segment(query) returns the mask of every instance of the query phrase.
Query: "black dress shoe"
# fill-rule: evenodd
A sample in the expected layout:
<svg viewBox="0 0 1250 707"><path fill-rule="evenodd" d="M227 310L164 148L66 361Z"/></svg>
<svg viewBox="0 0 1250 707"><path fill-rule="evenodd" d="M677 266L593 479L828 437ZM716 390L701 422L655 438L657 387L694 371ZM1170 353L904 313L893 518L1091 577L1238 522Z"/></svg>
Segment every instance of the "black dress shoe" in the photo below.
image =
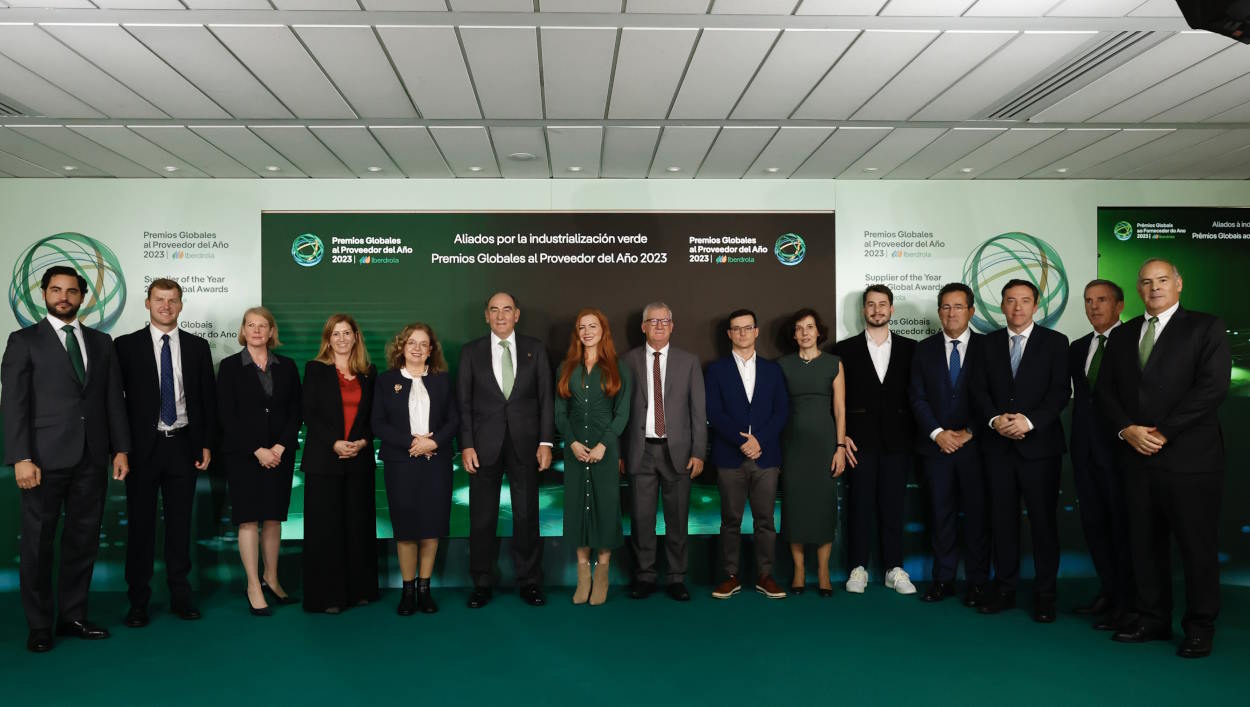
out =
<svg viewBox="0 0 1250 707"><path fill-rule="evenodd" d="M1121 612L1112 612L1106 614L1092 624L1092 629L1100 631L1117 631L1124 622L1124 614Z"/></svg>
<svg viewBox="0 0 1250 707"><path fill-rule="evenodd" d="M416 590L417 611L427 614L432 614L437 612L439 608L432 596L430 588L429 579L418 579Z"/></svg>
<svg viewBox="0 0 1250 707"><path fill-rule="evenodd" d="M1171 640L1171 629L1153 628L1140 623L1136 623L1117 630L1112 636L1113 641L1124 643L1143 643L1158 640Z"/></svg>
<svg viewBox="0 0 1250 707"><path fill-rule="evenodd" d="M171 612L180 619L186 621L192 621L202 619L202 614L198 608L190 604L180 604L171 606Z"/></svg>
<svg viewBox="0 0 1250 707"><path fill-rule="evenodd" d="M467 603L468 608L476 609L484 607L492 600L493 593L490 587L475 587Z"/></svg>
<svg viewBox="0 0 1250 707"><path fill-rule="evenodd" d="M149 625L149 617L146 607L131 606L127 612L123 620L124 625L129 628L141 628Z"/></svg>
<svg viewBox="0 0 1250 707"><path fill-rule="evenodd" d="M273 613L271 608L268 605L258 608L252 605L250 598L245 595L245 599L248 605L249 611L252 616L263 617L267 617L272 616Z"/></svg>
<svg viewBox="0 0 1250 707"><path fill-rule="evenodd" d="M1207 636L1187 635L1182 642L1177 652L1178 656L1184 658L1203 658L1211 655L1213 644L1213 636Z"/></svg>
<svg viewBox="0 0 1250 707"><path fill-rule="evenodd" d="M932 582L921 599L923 602L934 603L941 601L956 594L956 589L953 582Z"/></svg>
<svg viewBox="0 0 1250 707"><path fill-rule="evenodd" d="M1056 618L1056 609L1054 599L1035 599L1033 613L1033 618L1035 622L1042 623L1053 623Z"/></svg>
<svg viewBox="0 0 1250 707"><path fill-rule="evenodd" d="M56 634L60 636L75 637L87 640L98 640L110 638L110 634L107 629L95 625L85 620L65 622L57 626Z"/></svg>
<svg viewBox="0 0 1250 707"><path fill-rule="evenodd" d="M666 591L669 597L677 601L690 601L691 597L689 591L683 582L673 582L668 585Z"/></svg>
<svg viewBox="0 0 1250 707"><path fill-rule="evenodd" d="M541 587L535 584L531 584L521 587L520 593L523 600L528 604L532 606L544 606L546 603L545 595Z"/></svg>
<svg viewBox="0 0 1250 707"><path fill-rule="evenodd" d="M829 598L833 596L834 592L833 587L818 587L818 595L823 598Z"/></svg>
<svg viewBox="0 0 1250 707"><path fill-rule="evenodd" d="M978 606L978 613L988 615L997 614L1001 612L1015 607L1016 603L1016 597L1014 592L1001 592L992 596L986 601Z"/></svg>
<svg viewBox="0 0 1250 707"><path fill-rule="evenodd" d="M410 616L416 613L417 606L416 603L416 592L415 587L410 588L406 587L402 589L401 599L397 608L398 615L403 616Z"/></svg>
<svg viewBox="0 0 1250 707"><path fill-rule="evenodd" d="M1098 594L1090 604L1073 609L1074 614L1085 616L1099 616L1105 614L1112 608L1110 599L1102 594Z"/></svg>
<svg viewBox="0 0 1250 707"><path fill-rule="evenodd" d="M262 580L261 585L262 591L268 594L274 603L281 605L291 605L299 603L301 599L289 594L284 597L279 595L268 585L266 581Z"/></svg>
<svg viewBox="0 0 1250 707"><path fill-rule="evenodd" d="M642 599L646 598L656 591L656 585L654 582L637 580L631 584L629 591L629 597L635 599Z"/></svg>
<svg viewBox="0 0 1250 707"><path fill-rule="evenodd" d="M49 652L53 646L51 632L46 629L30 630L26 646L30 652L39 653Z"/></svg>

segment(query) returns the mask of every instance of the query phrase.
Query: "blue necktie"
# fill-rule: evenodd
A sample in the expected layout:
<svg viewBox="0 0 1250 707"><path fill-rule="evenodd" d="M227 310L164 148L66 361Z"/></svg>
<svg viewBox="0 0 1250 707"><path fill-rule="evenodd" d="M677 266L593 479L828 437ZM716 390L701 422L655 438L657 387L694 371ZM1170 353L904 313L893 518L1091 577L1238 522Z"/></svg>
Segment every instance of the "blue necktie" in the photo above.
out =
<svg viewBox="0 0 1250 707"><path fill-rule="evenodd" d="M171 427L177 419L174 385L174 378L171 349L168 334L163 334L162 339L162 344L160 366L160 421Z"/></svg>
<svg viewBox="0 0 1250 707"><path fill-rule="evenodd" d="M955 340L951 341L952 349L949 360L949 379L952 388L955 388L961 371L961 359L958 348L960 341Z"/></svg>
<svg viewBox="0 0 1250 707"><path fill-rule="evenodd" d="M1023 335L1018 334L1011 336L1010 363L1013 379L1016 375L1022 355L1022 347Z"/></svg>

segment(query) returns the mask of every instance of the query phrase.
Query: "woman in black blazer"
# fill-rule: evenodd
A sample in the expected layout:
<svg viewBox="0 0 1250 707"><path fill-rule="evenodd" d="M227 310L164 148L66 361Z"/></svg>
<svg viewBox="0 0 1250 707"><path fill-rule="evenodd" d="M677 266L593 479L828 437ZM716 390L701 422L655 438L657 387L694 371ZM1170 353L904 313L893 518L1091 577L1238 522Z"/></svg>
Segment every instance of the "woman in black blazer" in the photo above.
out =
<svg viewBox="0 0 1250 707"><path fill-rule="evenodd" d="M304 496L304 610L336 614L350 605L363 605L378 598L374 487L375 465L372 429L370 423L376 371L370 360L357 322L347 314L334 314L324 324L318 357L306 363L303 384L303 418L307 428L301 466L305 473Z"/></svg>
<svg viewBox="0 0 1250 707"><path fill-rule="evenodd" d="M387 346L387 360L391 369L378 376L373 406L373 428L380 440L389 508L404 588L398 610L399 615L436 612L438 608L429 590L440 538L449 534L452 481L452 441L459 423L459 411L443 354L432 328L420 322L406 326Z"/></svg>
<svg viewBox="0 0 1250 707"><path fill-rule="evenodd" d="M267 616L271 614L264 594L269 593L278 604L297 602L283 590L277 576L282 522L287 518L301 418L301 386L295 362L271 351L280 345L277 326L271 311L261 306L246 310L237 338L245 350L221 360L217 380L218 409L223 431L222 444L234 524L238 524L238 547L247 577L247 596L252 615ZM258 568L258 537L264 560L263 575Z"/></svg>

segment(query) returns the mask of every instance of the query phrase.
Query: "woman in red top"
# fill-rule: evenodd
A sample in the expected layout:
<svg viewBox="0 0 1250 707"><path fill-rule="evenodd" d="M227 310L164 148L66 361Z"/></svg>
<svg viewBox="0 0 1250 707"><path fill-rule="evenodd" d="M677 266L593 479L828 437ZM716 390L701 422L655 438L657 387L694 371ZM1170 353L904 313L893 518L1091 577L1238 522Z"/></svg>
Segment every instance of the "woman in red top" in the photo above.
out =
<svg viewBox="0 0 1250 707"><path fill-rule="evenodd" d="M359 327L351 315L333 314L323 328L319 354L304 367L303 410L307 431L301 466L304 473L304 610L338 613L345 607L365 604L378 598L375 516L375 463L372 428L370 422L376 369L370 362Z"/></svg>

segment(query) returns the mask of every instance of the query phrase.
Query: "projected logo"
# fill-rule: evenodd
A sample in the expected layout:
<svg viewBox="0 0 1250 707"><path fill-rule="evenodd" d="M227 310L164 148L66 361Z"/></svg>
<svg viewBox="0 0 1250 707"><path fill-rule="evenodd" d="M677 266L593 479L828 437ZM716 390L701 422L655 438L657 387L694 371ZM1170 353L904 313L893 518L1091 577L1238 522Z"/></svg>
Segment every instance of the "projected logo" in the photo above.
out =
<svg viewBox="0 0 1250 707"><path fill-rule="evenodd" d="M306 233L296 237L292 242L291 254L296 264L305 267L311 267L320 263L324 254L324 245L319 237L311 233Z"/></svg>
<svg viewBox="0 0 1250 707"><path fill-rule="evenodd" d="M79 312L79 319L88 325L107 332L115 325L124 310L127 295L125 282L119 260L113 251L99 241L80 233L66 232L45 237L33 243L18 255L13 268L9 290L9 302L12 312L21 326L30 326L47 315L41 285L42 274L47 268L58 265L74 267L88 282L88 290Z"/></svg>
<svg viewBox="0 0 1250 707"><path fill-rule="evenodd" d="M806 253L806 245L804 240L800 235L793 233L786 233L777 239L774 246L774 253L780 263L786 266L795 266L802 262Z"/></svg>
<svg viewBox="0 0 1250 707"><path fill-rule="evenodd" d="M1114 227L1113 232L1117 240L1122 241L1129 241L1133 236L1134 229L1131 223L1127 221L1118 221Z"/></svg>
<svg viewBox="0 0 1250 707"><path fill-rule="evenodd" d="M1058 321L1066 306L1069 295L1068 277L1062 261L1056 249L1046 241L1026 233L1009 232L988 239L975 248L965 261L962 272L964 281L973 289L975 310L971 325L980 332L988 332L1005 326L1006 322L1001 310L1001 289L1010 279L1022 279L1034 283L1040 291L1040 301L1035 321L1044 326L1053 327Z"/></svg>

